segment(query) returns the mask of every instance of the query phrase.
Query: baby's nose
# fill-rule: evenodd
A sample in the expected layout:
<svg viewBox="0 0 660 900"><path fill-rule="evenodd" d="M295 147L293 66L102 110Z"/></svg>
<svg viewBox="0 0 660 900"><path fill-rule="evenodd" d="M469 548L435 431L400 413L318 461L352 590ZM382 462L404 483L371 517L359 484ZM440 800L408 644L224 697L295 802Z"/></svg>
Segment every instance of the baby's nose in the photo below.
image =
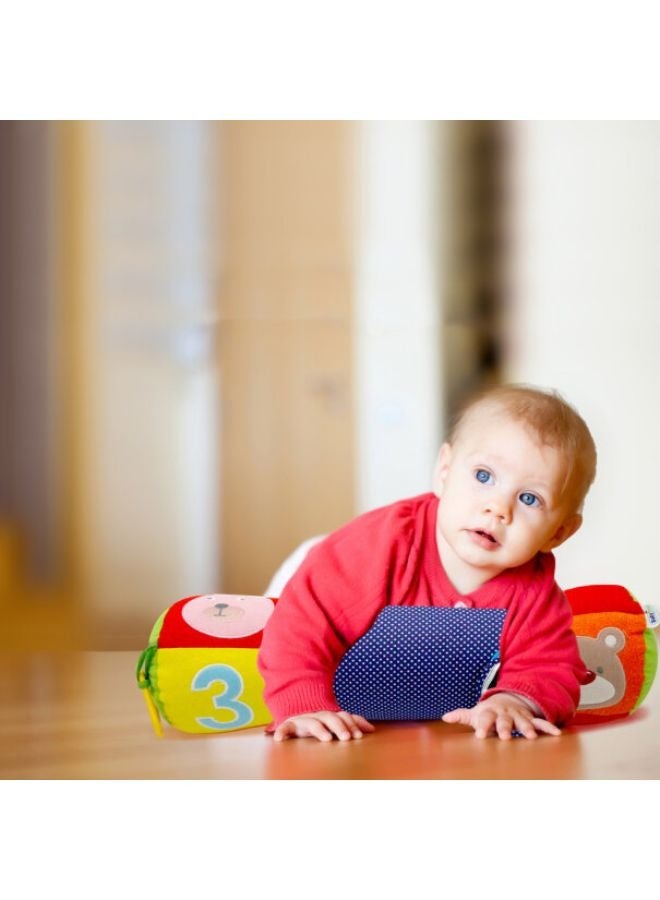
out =
<svg viewBox="0 0 660 900"><path fill-rule="evenodd" d="M492 496L489 499L485 509L486 512L500 519L507 525L511 520L511 504L507 498L503 496Z"/></svg>

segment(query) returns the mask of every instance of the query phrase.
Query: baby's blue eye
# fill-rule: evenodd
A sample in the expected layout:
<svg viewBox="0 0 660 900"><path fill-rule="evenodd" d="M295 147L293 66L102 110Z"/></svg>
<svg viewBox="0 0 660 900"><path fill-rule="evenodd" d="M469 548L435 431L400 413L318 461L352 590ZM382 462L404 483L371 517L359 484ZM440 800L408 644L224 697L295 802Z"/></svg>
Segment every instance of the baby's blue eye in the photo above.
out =
<svg viewBox="0 0 660 900"><path fill-rule="evenodd" d="M475 473L475 478L480 482L484 484L488 483L491 479L491 474L486 470L482 469L478 469Z"/></svg>
<svg viewBox="0 0 660 900"><path fill-rule="evenodd" d="M539 504L538 498L533 494L529 492L523 492L519 498L521 502L525 505L530 507Z"/></svg>

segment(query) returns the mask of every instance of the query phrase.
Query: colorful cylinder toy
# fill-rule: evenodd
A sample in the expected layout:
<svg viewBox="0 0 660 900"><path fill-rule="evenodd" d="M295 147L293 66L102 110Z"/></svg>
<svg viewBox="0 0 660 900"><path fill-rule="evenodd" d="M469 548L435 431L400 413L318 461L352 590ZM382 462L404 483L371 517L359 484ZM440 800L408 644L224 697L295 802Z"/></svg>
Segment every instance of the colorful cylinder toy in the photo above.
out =
<svg viewBox="0 0 660 900"><path fill-rule="evenodd" d="M155 731L162 735L161 718L178 730L191 733L222 733L271 723L272 718L263 700L264 685L256 663L264 628L278 600L262 596L212 594L190 596L175 603L159 617L138 663L137 680L144 694ZM657 641L652 629L660 623L657 609L641 606L626 588L616 585L596 585L569 589L565 592L574 613L573 626L581 655L592 678L582 688L577 714L572 723L578 725L600 723L630 715L643 702L655 678L658 660Z"/></svg>
<svg viewBox="0 0 660 900"><path fill-rule="evenodd" d="M652 629L660 623L656 610L650 606L643 608L627 589L618 585L597 585L580 587L567 590L566 595L573 610L573 629L577 637L580 654L592 677L590 682L582 686L579 707L572 724L592 724L625 717L638 708L648 694L657 670L658 652L656 637Z"/></svg>
<svg viewBox="0 0 660 900"><path fill-rule="evenodd" d="M271 716L263 700L263 681L257 668L257 656L264 627L277 601L267 597L218 594L189 596L175 603L162 614L153 627L147 647L140 656L137 673L138 683L143 690L154 729L161 735L160 717L179 730L191 733L221 733L270 723Z"/></svg>

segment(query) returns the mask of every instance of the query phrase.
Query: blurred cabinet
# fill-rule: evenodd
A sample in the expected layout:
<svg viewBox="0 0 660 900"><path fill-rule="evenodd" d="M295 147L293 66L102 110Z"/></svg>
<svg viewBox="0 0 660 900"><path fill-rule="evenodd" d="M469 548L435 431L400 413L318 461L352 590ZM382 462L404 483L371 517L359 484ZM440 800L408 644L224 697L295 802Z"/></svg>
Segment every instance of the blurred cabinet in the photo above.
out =
<svg viewBox="0 0 660 900"><path fill-rule="evenodd" d="M255 594L263 591L278 565L304 538L339 527L354 515L354 438L352 380L352 292L351 179L352 125L340 122L224 122L220 127L221 215L220 317L219 340L221 411L221 501L222 590Z"/></svg>
<svg viewBox="0 0 660 900"><path fill-rule="evenodd" d="M211 282L214 153L210 136L213 126L203 122L97 122L86 125L84 149L85 169L77 178L85 187L85 237L76 239L83 268L81 298L77 314L77 385L74 406L79 438L79 466L74 482L78 499L76 551L85 601L96 647L140 647L159 612L183 595L216 590L218 580L217 493L217 377L214 338L217 321Z"/></svg>

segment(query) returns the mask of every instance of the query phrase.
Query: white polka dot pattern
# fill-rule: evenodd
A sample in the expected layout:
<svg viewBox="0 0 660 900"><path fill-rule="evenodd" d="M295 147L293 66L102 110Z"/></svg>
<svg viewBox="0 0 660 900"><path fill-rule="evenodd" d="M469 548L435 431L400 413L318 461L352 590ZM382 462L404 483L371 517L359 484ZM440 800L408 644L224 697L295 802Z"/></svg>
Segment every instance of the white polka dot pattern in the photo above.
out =
<svg viewBox="0 0 660 900"><path fill-rule="evenodd" d="M347 651L336 671L334 685L337 701L343 709L371 720L433 720L456 708L473 706L479 699L484 681L494 663L499 660L499 643L506 610L392 606L383 609L370 629Z"/></svg>

